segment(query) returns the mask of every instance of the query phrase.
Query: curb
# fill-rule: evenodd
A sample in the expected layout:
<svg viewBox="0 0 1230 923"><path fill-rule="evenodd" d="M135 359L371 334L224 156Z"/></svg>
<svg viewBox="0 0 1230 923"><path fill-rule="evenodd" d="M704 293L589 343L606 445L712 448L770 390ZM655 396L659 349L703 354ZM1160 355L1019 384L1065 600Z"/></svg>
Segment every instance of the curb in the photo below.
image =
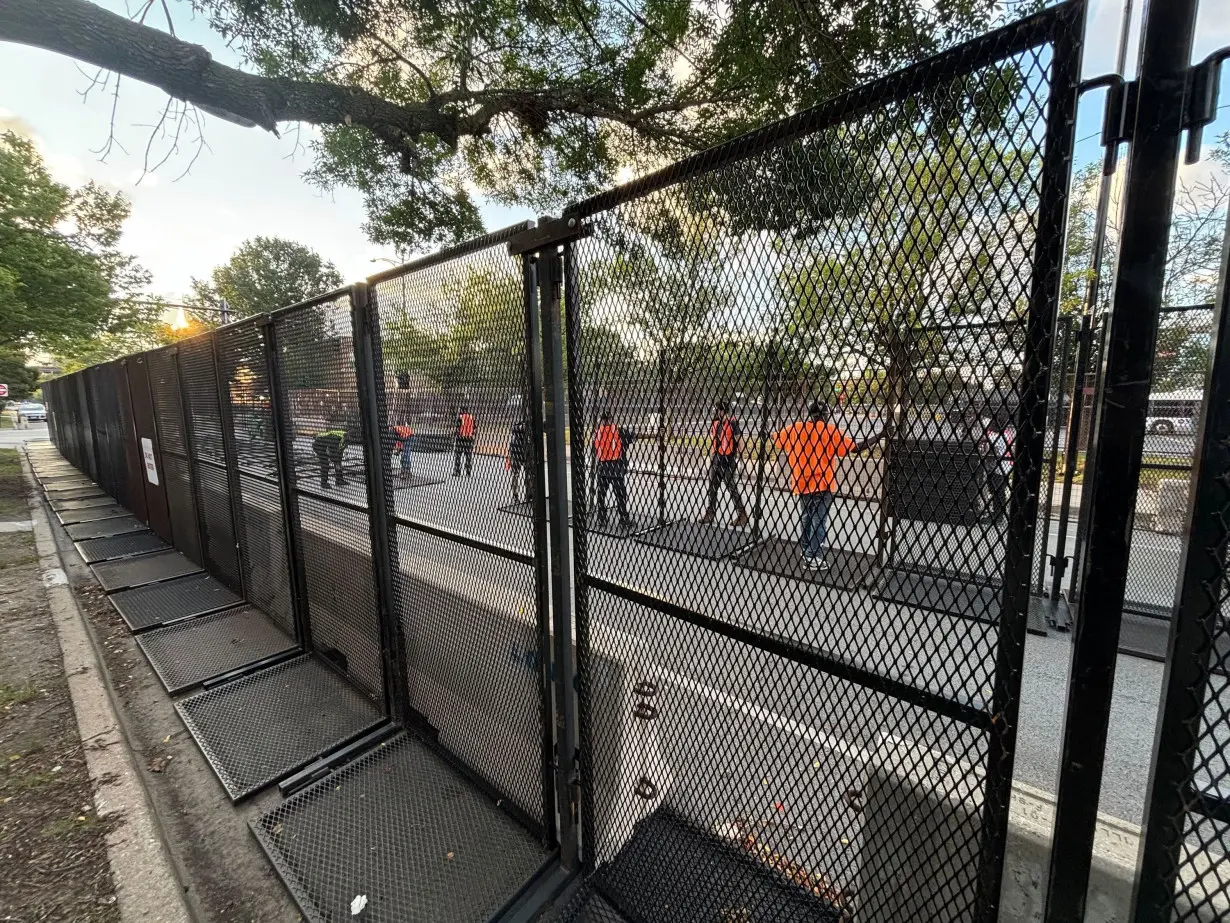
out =
<svg viewBox="0 0 1230 923"><path fill-rule="evenodd" d="M115 817L121 820L106 836L107 854L121 918L126 923L191 923L180 882L167 855L153 812L130 751L97 653L68 580L37 485L24 453L20 453L23 474L33 493L28 499L31 522L49 608L55 625L68 687L94 791L94 801L98 817Z"/></svg>

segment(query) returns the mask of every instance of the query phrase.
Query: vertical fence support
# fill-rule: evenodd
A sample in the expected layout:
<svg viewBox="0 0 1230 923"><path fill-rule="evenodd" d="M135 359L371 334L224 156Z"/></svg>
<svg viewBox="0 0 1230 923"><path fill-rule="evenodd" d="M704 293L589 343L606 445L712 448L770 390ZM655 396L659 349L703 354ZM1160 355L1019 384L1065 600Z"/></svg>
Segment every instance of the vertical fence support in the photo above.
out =
<svg viewBox="0 0 1230 923"><path fill-rule="evenodd" d="M408 705L408 685L402 657L401 633L397 615L395 573L401 569L391 509L392 490L386 466L392 450L385 438L387 432L382 355L379 342L379 321L367 283L357 283L351 288L352 331L358 404L361 412L361 434L366 462L364 466L368 501L368 517L387 712L395 721L405 722Z"/></svg>
<svg viewBox="0 0 1230 923"><path fill-rule="evenodd" d="M1193 768L1200 744L1214 640L1218 634L1219 602L1223 598L1228 537L1224 513L1230 505L1230 290L1230 222L1228 218L1210 354L1212 358L1193 466L1192 497L1187 522L1189 539L1183 546L1175 616L1171 624L1138 863L1140 870L1132 918L1137 923L1167 923L1175 912L1175 893L1189 805L1202 803L1191 791Z"/></svg>
<svg viewBox="0 0 1230 923"><path fill-rule="evenodd" d="M1095 316L1091 324L1088 352L1086 356L1086 379L1093 373L1095 381L1091 398L1088 403L1089 417L1088 433L1092 434L1096 430L1101 399L1101 378L1098 373L1105 350L1109 311L1099 317ZM1083 500L1077 512L1077 526L1070 558L1070 571L1068 591L1068 601L1076 604L1079 614L1079 585L1081 574L1081 564L1088 533L1089 507ZM1080 439L1084 438L1089 446L1093 440L1084 435L1086 428L1082 417L1078 418L1075 446L1071 451L1072 465L1067 476L1067 485L1074 482L1078 462ZM1069 487L1069 511L1071 506Z"/></svg>
<svg viewBox="0 0 1230 923"><path fill-rule="evenodd" d="M1146 6L1141 42L1135 128L1125 182L1124 215L1109 336L1101 370L1102 394L1085 485L1090 514L1088 539L1081 568L1080 617L1076 625L1063 739L1045 917L1046 923L1063 923L1083 919L1089 880L1125 592L1131 528L1141 462L1177 171L1185 91L1191 56L1197 0L1172 0Z"/></svg>
<svg viewBox="0 0 1230 923"><path fill-rule="evenodd" d="M1068 25L1055 41L1047 116L1049 135L1041 167L1034 276L1031 280L1022 369L1022 384L1013 452L1015 459L1010 484L998 644L992 699L983 813L982 860L978 884L977 920L992 923L998 919L1009 818L1020 701L1020 676L1023 668L1036 533L1040 467L1045 454L1047 401L1063 266L1064 231L1068 200L1084 22L1083 7L1070 7Z"/></svg>
<svg viewBox="0 0 1230 923"><path fill-rule="evenodd" d="M238 460L230 402L230 386L229 377L225 375L220 349L220 334L216 330L210 337L220 418L223 453L226 463L228 492L232 521L232 535L237 571L240 583L240 595L247 599L247 571L240 535L243 520L240 499Z"/></svg>
<svg viewBox="0 0 1230 923"><path fill-rule="evenodd" d="M762 535L763 499L768 451L767 444L769 438L768 417L770 404L775 394L774 384L778 361L777 343L772 339L766 346L762 371L763 377L761 398L762 402L758 430L758 443L752 537L754 542L760 542Z"/></svg>
<svg viewBox="0 0 1230 923"><path fill-rule="evenodd" d="M551 678L553 657L551 619L553 582L550 576L556 563L550 559L550 539L548 521L548 480L544 464L542 435L544 431L542 349L538 311L538 268L536 255L522 255L523 284L523 305L527 390L525 410L528 418L531 457L527 461L531 474L535 572L536 626L539 641L538 662L538 682L541 705L542 739L541 743L544 828L554 844L557 807L555 741ZM558 807L561 817L567 803L562 801Z"/></svg>
<svg viewBox="0 0 1230 923"><path fill-rule="evenodd" d="M658 526L664 526L666 522L665 475L666 435L666 377L668 373L668 358L666 350L662 347L659 351L658 362L658 398L657 467L658 477L657 486Z"/></svg>
<svg viewBox="0 0 1230 923"><path fill-rule="evenodd" d="M1080 324L1077 334L1077 347L1073 387L1067 426L1063 477L1061 487L1060 508L1056 549L1052 557L1052 581L1050 597L1056 603L1060 599L1062 583L1068 566L1067 551L1067 533L1070 521L1073 486L1078 461L1084 399L1084 389L1089 370L1091 348L1093 341L1090 315L1086 314L1080 318ZM1070 619L1056 627L1070 628ZM1079 549L1074 546L1073 555L1079 553Z"/></svg>
<svg viewBox="0 0 1230 923"><path fill-rule="evenodd" d="M1065 396L1070 354L1072 319L1070 315L1061 315L1059 321L1062 331L1059 353L1058 375L1051 374L1051 396L1058 396L1058 407L1054 415L1051 437L1051 446L1048 455L1048 472L1046 494L1042 525L1043 541L1041 552L1035 565L1036 573L1035 594L1042 595L1044 591L1046 550L1049 539L1049 533L1059 457L1059 438L1062 425L1062 403ZM1053 398L1049 403L1056 404Z"/></svg>
<svg viewBox="0 0 1230 923"><path fill-rule="evenodd" d="M290 418L284 403L280 356L277 344L275 322L266 314L259 323L262 337L270 395L271 416L274 433L275 463L277 467L279 496L282 508L282 523L287 562L296 639L303 650L311 651L312 643L306 575L300 540L301 535L296 490L296 475L293 450L294 434L287 431L287 422Z"/></svg>
<svg viewBox="0 0 1230 923"><path fill-rule="evenodd" d="M564 372L560 315L564 260L554 245L540 251L537 264L542 352L543 390L546 406L545 421L549 510L546 515L551 547L551 605L553 617L553 671L555 698L556 782L559 823L560 863L567 872L577 869L579 851L576 764L577 720L575 689L576 666L573 645L569 516L568 462L564 428L565 416ZM569 285L568 298L576 298L575 281Z"/></svg>

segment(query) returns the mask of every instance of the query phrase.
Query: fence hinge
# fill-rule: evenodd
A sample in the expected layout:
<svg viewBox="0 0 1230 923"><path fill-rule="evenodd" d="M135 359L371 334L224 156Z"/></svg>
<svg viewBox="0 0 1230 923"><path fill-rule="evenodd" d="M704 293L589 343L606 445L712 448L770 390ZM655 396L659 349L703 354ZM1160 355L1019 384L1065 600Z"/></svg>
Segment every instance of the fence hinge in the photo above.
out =
<svg viewBox="0 0 1230 923"><path fill-rule="evenodd" d="M1212 53L1190 69L1183 115L1183 128L1188 131L1185 159L1186 164L1194 164L1199 160L1204 127L1216 119L1221 66L1222 62L1230 57L1230 45Z"/></svg>
<svg viewBox="0 0 1230 923"><path fill-rule="evenodd" d="M1104 87L1108 89L1101 134L1101 143L1105 150L1103 174L1109 176L1115 172L1119 144L1130 141L1135 121L1138 84L1134 81L1126 81L1121 75L1111 73L1082 82L1077 91L1082 94L1090 90Z"/></svg>
<svg viewBox="0 0 1230 923"><path fill-rule="evenodd" d="M587 235L590 229L582 223L581 219L574 217L563 217L543 216L538 220L537 224L513 236L508 242L508 252L515 256L540 250L565 241Z"/></svg>

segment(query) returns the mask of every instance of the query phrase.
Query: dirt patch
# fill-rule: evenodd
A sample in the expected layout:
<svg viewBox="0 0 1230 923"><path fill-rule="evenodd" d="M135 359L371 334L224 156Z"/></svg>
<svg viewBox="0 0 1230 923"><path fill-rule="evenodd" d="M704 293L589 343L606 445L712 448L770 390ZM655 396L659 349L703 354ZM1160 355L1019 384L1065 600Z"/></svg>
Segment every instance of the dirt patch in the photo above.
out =
<svg viewBox="0 0 1230 923"><path fill-rule="evenodd" d="M107 857L105 838L110 821L96 818L92 787L64 673L60 648L41 580L32 532L0 533L0 883L0 921L116 921L120 919ZM0 521L27 517L24 482L15 450L0 450Z"/></svg>

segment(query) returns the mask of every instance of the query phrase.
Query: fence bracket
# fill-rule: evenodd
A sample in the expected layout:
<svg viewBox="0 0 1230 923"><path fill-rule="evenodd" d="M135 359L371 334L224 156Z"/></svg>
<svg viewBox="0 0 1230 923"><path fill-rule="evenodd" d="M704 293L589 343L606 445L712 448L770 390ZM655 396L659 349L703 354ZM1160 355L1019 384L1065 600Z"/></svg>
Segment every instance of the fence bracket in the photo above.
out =
<svg viewBox="0 0 1230 923"><path fill-rule="evenodd" d="M508 252L515 256L537 251L563 242L588 235L591 231L578 217L564 217L544 216L539 219L537 224L515 235L508 241Z"/></svg>

